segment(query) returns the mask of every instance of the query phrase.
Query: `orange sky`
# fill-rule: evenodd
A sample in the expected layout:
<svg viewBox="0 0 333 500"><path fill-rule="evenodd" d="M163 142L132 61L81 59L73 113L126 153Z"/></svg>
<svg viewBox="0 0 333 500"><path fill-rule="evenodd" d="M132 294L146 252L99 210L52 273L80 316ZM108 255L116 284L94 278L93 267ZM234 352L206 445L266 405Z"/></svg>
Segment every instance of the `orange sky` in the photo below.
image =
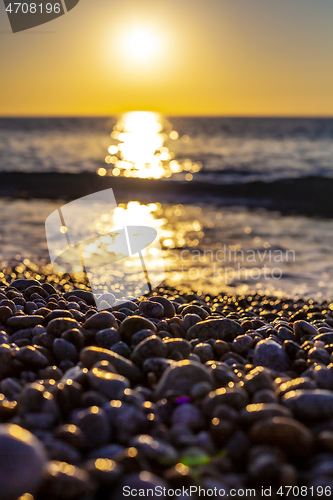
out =
<svg viewBox="0 0 333 500"><path fill-rule="evenodd" d="M175 115L333 115L333 69L332 60L333 38L333 0L158 0L125 0L118 2L107 0L91 1L81 0L77 7L63 17L35 29L12 35L2 1L0 5L0 59L1 75L0 114L4 116L16 115L107 115L132 110L150 110ZM142 63L126 51L126 42L135 28L151 33L158 45L154 54Z"/></svg>

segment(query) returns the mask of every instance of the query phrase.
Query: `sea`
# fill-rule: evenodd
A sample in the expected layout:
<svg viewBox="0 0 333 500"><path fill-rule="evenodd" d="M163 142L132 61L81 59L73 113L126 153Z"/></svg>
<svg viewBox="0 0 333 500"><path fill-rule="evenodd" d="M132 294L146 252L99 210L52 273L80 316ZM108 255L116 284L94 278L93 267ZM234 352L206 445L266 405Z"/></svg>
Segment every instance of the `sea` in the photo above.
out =
<svg viewBox="0 0 333 500"><path fill-rule="evenodd" d="M177 199L169 200L151 192L149 203L138 193L121 205L121 209L135 215L137 223L148 223L157 228L163 251L166 283L175 286L181 283L200 293L267 293L278 296L301 296L318 300L333 299L333 224L330 192L333 176L333 119L316 118L166 117L147 112L135 112L116 117L60 118L0 118L0 125L0 203L0 259L4 266L13 260L37 262L50 260L45 233L45 220L52 212L69 201L62 198L61 192L43 196L43 185L39 186L41 194L35 197L26 192L23 197L6 190L6 174L56 174L59 182L69 174L77 175L78 182L84 182L88 173L107 179L124 177L125 187L127 177L143 183L152 178L166 183L166 191L177 192ZM322 196L310 197L314 185L326 186ZM251 192L251 197L233 195L243 190ZM293 194L299 184L307 195ZM269 204L269 193L274 191L275 203ZM261 186L268 189L264 204ZM325 207L316 212L316 207L323 203L325 197ZM281 186L290 186L287 197ZM223 196L219 201L219 188Z"/></svg>

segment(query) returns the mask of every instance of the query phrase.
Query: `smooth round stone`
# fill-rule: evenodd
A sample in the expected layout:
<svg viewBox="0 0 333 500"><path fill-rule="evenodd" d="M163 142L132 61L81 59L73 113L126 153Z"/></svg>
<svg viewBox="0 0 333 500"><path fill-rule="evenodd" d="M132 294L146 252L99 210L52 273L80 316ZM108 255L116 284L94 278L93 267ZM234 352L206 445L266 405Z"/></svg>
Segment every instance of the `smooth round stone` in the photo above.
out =
<svg viewBox="0 0 333 500"><path fill-rule="evenodd" d="M230 366L223 362L215 361L207 361L206 365L211 371L218 387L223 387L227 386L230 382L235 383L239 381L238 377L236 375L232 370Z"/></svg>
<svg viewBox="0 0 333 500"><path fill-rule="evenodd" d="M226 387L228 388L221 388L214 391L210 392L203 402L203 410L206 415L211 415L214 409L219 405L225 405L230 406L235 409L239 410L243 408L247 405L249 401L247 393L244 389L237 387L232 388Z"/></svg>
<svg viewBox="0 0 333 500"><path fill-rule="evenodd" d="M325 346L327 344L332 344L333 342L333 332L329 333L323 333L316 335L313 339L314 343L315 342L319 341L324 342Z"/></svg>
<svg viewBox="0 0 333 500"><path fill-rule="evenodd" d="M175 310L174 306L171 301L164 297L158 296L154 296L149 298L150 301L159 303L163 306L164 310L164 316L168 318L172 318L175 314Z"/></svg>
<svg viewBox="0 0 333 500"><path fill-rule="evenodd" d="M166 355L167 357L176 351L180 352L182 354L183 358L187 358L190 354L192 350L192 347L189 341L186 340L181 338L164 338L163 342L167 348L167 353Z"/></svg>
<svg viewBox="0 0 333 500"><path fill-rule="evenodd" d="M149 435L141 435L137 436L130 441L130 446L136 448L140 452L148 459L159 463L163 465L174 465L177 461L178 455L176 450L169 444L153 437Z"/></svg>
<svg viewBox="0 0 333 500"><path fill-rule="evenodd" d="M118 396L125 390L130 387L130 383L125 377L103 370L97 368L93 368L92 370L88 372L88 380L91 388L96 390L103 394L112 400L113 399L118 399Z"/></svg>
<svg viewBox="0 0 333 500"><path fill-rule="evenodd" d="M114 316L110 312L106 311L102 311L91 316L86 320L83 326L86 330L101 330L109 328L113 328L117 327L117 322Z"/></svg>
<svg viewBox="0 0 333 500"><path fill-rule="evenodd" d="M276 392L276 393L280 398L289 392L301 389L316 389L316 385L313 380L307 377L299 377L301 378L296 378L286 382L282 383L278 388Z"/></svg>
<svg viewBox="0 0 333 500"><path fill-rule="evenodd" d="M51 320L59 318L68 318L73 319L73 313L72 315L71 311L62 309L55 309L57 310L52 310L45 318L45 324L48 324Z"/></svg>
<svg viewBox="0 0 333 500"><path fill-rule="evenodd" d="M137 332L141 330L151 330L155 333L157 333L157 328L155 324L146 318L136 315L131 316L123 320L119 328L119 333L125 342L129 344L131 343L132 336Z"/></svg>
<svg viewBox="0 0 333 500"><path fill-rule="evenodd" d="M118 332L115 328L106 328L108 329L103 329L97 332L96 335L96 341L98 346L106 349L110 349L113 345L121 341L121 338Z"/></svg>
<svg viewBox="0 0 333 500"><path fill-rule="evenodd" d="M252 398L252 402L255 404L268 403L266 404L278 403L278 398L275 393L271 390L267 389L261 389L254 394Z"/></svg>
<svg viewBox="0 0 333 500"><path fill-rule="evenodd" d="M311 451L313 442L312 435L308 428L299 422L291 418L283 417L275 417L272 419L257 422L252 428L250 435L254 442L281 447L286 451L292 455L301 456L308 456Z"/></svg>
<svg viewBox="0 0 333 500"><path fill-rule="evenodd" d="M194 354L198 355L202 363L206 363L207 361L212 360L214 359L214 355L213 350L211 345L207 343L200 343L195 346L195 347L193 351Z"/></svg>
<svg viewBox="0 0 333 500"><path fill-rule="evenodd" d="M294 322L293 325L294 332L297 338L301 338L305 335L311 335L315 336L318 335L318 331L314 326L307 322L303 320L301 320Z"/></svg>
<svg viewBox="0 0 333 500"><path fill-rule="evenodd" d="M71 329L73 330L68 330L61 335L61 339L62 339L74 345L77 350L78 351L79 351L84 348L85 344L85 341L83 333L78 329Z"/></svg>
<svg viewBox="0 0 333 500"><path fill-rule="evenodd" d="M290 409L295 417L301 420L311 421L312 420L323 420L333 418L333 392L331 391L320 389L313 390L298 390L289 392L284 395L281 402Z"/></svg>
<svg viewBox="0 0 333 500"><path fill-rule="evenodd" d="M71 343L61 338L57 338L54 340L53 347L53 351L54 355L58 362L60 362L64 360L72 360L70 361L76 362L78 357L78 354L76 349L74 345Z"/></svg>
<svg viewBox="0 0 333 500"><path fill-rule="evenodd" d="M333 372L329 369L323 366L319 365L316 365L312 371L312 375L313 379L317 385L318 388L323 389L332 390L333 386Z"/></svg>
<svg viewBox="0 0 333 500"><path fill-rule="evenodd" d="M12 310L7 306L0 306L0 323L4 325L5 325L7 321L12 315Z"/></svg>
<svg viewBox="0 0 333 500"><path fill-rule="evenodd" d="M69 463L53 460L48 464L47 474L43 488L43 492L47 497L56 498L60 498L66 500L72 500L82 498L87 498L93 493L95 489L88 472L80 468Z"/></svg>
<svg viewBox="0 0 333 500"><path fill-rule="evenodd" d="M15 288L20 291L24 291L28 288L32 286L36 286L40 287L42 285L41 284L38 280L26 279L15 279L15 280L11 282L10 286Z"/></svg>
<svg viewBox="0 0 333 500"><path fill-rule="evenodd" d="M132 490L142 491L142 498L148 498L151 500L159 500L161 497L159 493L155 493L161 489L163 492L163 488L168 489L168 484L159 477L147 471L145 471L138 473L128 474L124 476L119 486L114 489L106 500L118 500L122 498L125 487L129 492Z"/></svg>
<svg viewBox="0 0 333 500"><path fill-rule="evenodd" d="M198 430L204 428L205 424L205 420L200 410L194 405L190 403L186 403L177 406L173 412L171 421L173 425L181 424L193 430Z"/></svg>
<svg viewBox="0 0 333 500"><path fill-rule="evenodd" d="M275 417L292 417L292 414L290 410L284 406L277 404L265 404L252 404L248 405L242 410L240 415L241 419L245 424L250 425L260 420L271 419Z"/></svg>
<svg viewBox="0 0 333 500"><path fill-rule="evenodd" d="M260 366L267 367L278 372L288 371L290 364L289 357L281 346L276 342L270 339L265 339L259 342L258 342L254 350L253 363L256 366Z"/></svg>
<svg viewBox="0 0 333 500"><path fill-rule="evenodd" d="M183 318L182 322L182 326L185 331L186 331L194 325L202 321L201 317L199 315L195 314L186 314Z"/></svg>
<svg viewBox="0 0 333 500"><path fill-rule="evenodd" d="M144 361L143 366L143 370L145 374L149 373L150 372L154 373L156 375L157 379L160 379L166 369L175 364L176 363L172 360L164 358L152 357L153 358L148 358Z"/></svg>
<svg viewBox="0 0 333 500"><path fill-rule="evenodd" d="M233 341L231 345L232 350L237 353L241 355L245 355L253 345L253 338L248 335L242 335L237 337L233 340Z"/></svg>
<svg viewBox="0 0 333 500"><path fill-rule="evenodd" d="M327 365L330 363L330 353L325 350L326 349L314 347L308 351L308 359L311 360L319 362L324 364Z"/></svg>
<svg viewBox="0 0 333 500"><path fill-rule="evenodd" d="M212 386L209 383L205 382L200 382L194 386L191 390L190 394L191 398L196 399L201 399L208 395L212 390Z"/></svg>
<svg viewBox="0 0 333 500"><path fill-rule="evenodd" d="M199 339L200 341L204 341L210 339L223 340L228 342L232 342L234 338L238 336L243 334L243 330L240 324L233 320L226 318L221 319L211 319L204 321L198 323L192 326L187 332L186 336L188 340L195 339Z"/></svg>
<svg viewBox="0 0 333 500"><path fill-rule="evenodd" d="M194 314L198 315L201 319L201 320L205 320L209 315L209 313L203 308L197 305L192 304L182 308L181 313L183 317L187 315L188 314Z"/></svg>
<svg viewBox="0 0 333 500"><path fill-rule="evenodd" d="M6 376L10 371L12 365L13 359L13 357L11 349L9 345L3 344L1 345L0 346L0 377L2 378Z"/></svg>
<svg viewBox="0 0 333 500"><path fill-rule="evenodd" d="M155 357L165 357L167 352L167 348L160 337L154 335L140 342L135 348L130 357L131 361L140 366L142 365L144 361L148 358Z"/></svg>
<svg viewBox="0 0 333 500"><path fill-rule="evenodd" d="M2 393L8 398L12 400L16 399L22 389L22 387L18 381L12 378L4 378L0 383L0 392Z"/></svg>
<svg viewBox="0 0 333 500"><path fill-rule="evenodd" d="M111 346L110 350L126 358L129 358L131 354L131 351L129 347L125 342L121 341L119 341Z"/></svg>
<svg viewBox="0 0 333 500"><path fill-rule="evenodd" d="M131 347L135 347L136 346L145 339L155 335L155 332L151 330L140 330L133 335L131 339Z"/></svg>
<svg viewBox="0 0 333 500"><path fill-rule="evenodd" d="M91 460L87 461L84 465L84 469L88 472L90 476L98 482L104 485L110 485L118 481L123 473L122 467L118 465L115 461L105 458L100 458L100 457L95 460Z"/></svg>
<svg viewBox="0 0 333 500"><path fill-rule="evenodd" d="M56 439L59 439L76 448L79 449L83 448L84 444L84 439L83 434L80 428L79 428L73 424L64 424L56 429L54 435Z"/></svg>
<svg viewBox="0 0 333 500"><path fill-rule="evenodd" d="M180 395L189 395L193 386L200 382L207 382L214 387L215 385L214 379L210 371L206 366L194 361L182 360L169 367L164 373L155 390L155 396L157 399L161 399L166 396L168 392Z"/></svg>
<svg viewBox="0 0 333 500"><path fill-rule="evenodd" d="M247 391L252 395L258 391L263 389L274 390L274 383L272 378L269 372L266 368L260 366L251 370L244 378L244 386Z"/></svg>
<svg viewBox="0 0 333 500"><path fill-rule="evenodd" d="M15 331L21 329L32 328L38 325L42 325L44 320L43 316L34 315L28 316L30 315L20 315L18 316L13 316L7 320L7 325L10 329Z"/></svg>
<svg viewBox="0 0 333 500"><path fill-rule="evenodd" d="M95 406L79 411L75 416L73 424L80 428L83 433L85 440L85 447L90 450L101 446L108 443L111 436L109 422L107 416L104 410L96 406Z"/></svg>
<svg viewBox="0 0 333 500"><path fill-rule="evenodd" d="M15 358L22 362L26 363L35 367L42 368L46 367L50 364L48 360L39 350L32 346L21 347L18 351L15 351Z"/></svg>
<svg viewBox="0 0 333 500"><path fill-rule="evenodd" d="M134 365L131 361L116 353L106 349L99 348L94 346L90 346L82 350L80 354L80 361L82 362L83 366L89 369L96 363L103 360L109 361L115 368L119 374L129 379L133 383L139 382L142 378L142 374L138 367Z"/></svg>
<svg viewBox="0 0 333 500"><path fill-rule="evenodd" d="M105 396L100 392L98 392L95 390L88 390L82 394L80 401L80 406L83 408L88 408L92 406L94 406L103 407L109 400L109 398Z"/></svg>
<svg viewBox="0 0 333 500"><path fill-rule="evenodd" d="M148 301L141 301L139 305L139 309L146 317L151 318L155 318L160 319L164 317L164 308L162 304L158 302L155 302L147 300Z"/></svg>
<svg viewBox="0 0 333 500"><path fill-rule="evenodd" d="M87 291L77 289L79 290L76 290L64 293L65 300L71 296L73 296L77 297L85 302L89 305L95 306L96 305L95 298L92 292Z"/></svg>
<svg viewBox="0 0 333 500"><path fill-rule="evenodd" d="M79 328L79 324L74 319L70 318L55 318L50 321L47 326L47 333L55 337L60 337L62 333L68 330Z"/></svg>
<svg viewBox="0 0 333 500"><path fill-rule="evenodd" d="M4 424L0 426L0 493L0 500L12 500L17 498L26 493L34 494L40 485L46 464L46 456L42 444L28 431L14 424Z"/></svg>

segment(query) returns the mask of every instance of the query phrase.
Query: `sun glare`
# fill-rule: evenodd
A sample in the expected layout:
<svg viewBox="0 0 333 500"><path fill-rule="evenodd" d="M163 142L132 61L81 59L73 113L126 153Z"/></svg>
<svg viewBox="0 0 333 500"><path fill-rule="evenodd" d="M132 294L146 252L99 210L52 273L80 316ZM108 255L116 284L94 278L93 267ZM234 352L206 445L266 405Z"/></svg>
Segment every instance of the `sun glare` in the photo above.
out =
<svg viewBox="0 0 333 500"><path fill-rule="evenodd" d="M162 47L162 42L160 36L147 28L139 27L133 29L130 31L123 34L121 42L122 48L126 56L138 62L150 62L155 56L159 55Z"/></svg>

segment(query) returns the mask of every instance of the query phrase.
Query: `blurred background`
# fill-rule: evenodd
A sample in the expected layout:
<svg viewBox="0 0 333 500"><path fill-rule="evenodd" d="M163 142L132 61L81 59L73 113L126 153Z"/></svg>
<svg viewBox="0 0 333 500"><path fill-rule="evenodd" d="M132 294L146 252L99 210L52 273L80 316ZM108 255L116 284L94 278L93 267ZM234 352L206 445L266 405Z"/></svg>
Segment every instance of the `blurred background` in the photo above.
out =
<svg viewBox="0 0 333 500"><path fill-rule="evenodd" d="M49 214L67 201L112 186L119 206L119 214L143 224L147 222L158 229L164 253L167 284L187 286L201 293L233 292L244 293L255 291L280 295L304 295L319 299L332 297L332 273L333 209L331 205L333 153L333 70L331 62L333 39L332 25L333 5L330 0L296 0L289 2L206 0L156 2L140 0L117 3L101 0L96 4L81 0L76 8L61 18L26 32L11 33L4 6L0 5L0 54L2 71L0 101L0 257L4 268L15 261L23 273L38 272L39 266L49 266L44 223Z"/></svg>

